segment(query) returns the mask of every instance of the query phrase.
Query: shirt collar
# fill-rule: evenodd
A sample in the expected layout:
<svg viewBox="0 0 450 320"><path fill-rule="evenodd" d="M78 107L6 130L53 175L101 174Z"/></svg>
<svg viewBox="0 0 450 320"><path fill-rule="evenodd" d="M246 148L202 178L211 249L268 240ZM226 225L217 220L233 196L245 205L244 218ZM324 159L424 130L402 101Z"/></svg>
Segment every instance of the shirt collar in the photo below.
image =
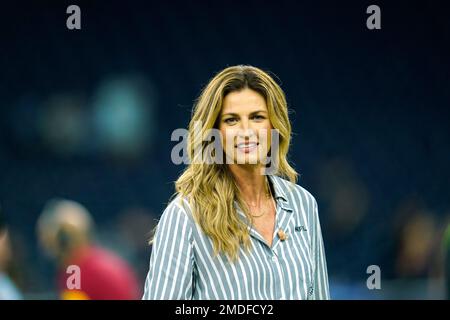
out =
<svg viewBox="0 0 450 320"><path fill-rule="evenodd" d="M283 188L283 184L280 180L282 179L280 177L273 175L268 175L269 180L271 183L273 187L274 193L274 197L277 202L280 206L282 208L286 211L288 211L293 212L285 192L285 189Z"/></svg>
<svg viewBox="0 0 450 320"><path fill-rule="evenodd" d="M273 187L274 194L273 195L275 200L281 209L282 208L284 211L289 212L293 212L291 205L288 200L287 196L285 192L284 185L281 178L277 176L273 175L268 175L268 178L270 182ZM242 211L239 207L236 200L234 200L234 203L238 211L241 216L245 217L244 213Z"/></svg>

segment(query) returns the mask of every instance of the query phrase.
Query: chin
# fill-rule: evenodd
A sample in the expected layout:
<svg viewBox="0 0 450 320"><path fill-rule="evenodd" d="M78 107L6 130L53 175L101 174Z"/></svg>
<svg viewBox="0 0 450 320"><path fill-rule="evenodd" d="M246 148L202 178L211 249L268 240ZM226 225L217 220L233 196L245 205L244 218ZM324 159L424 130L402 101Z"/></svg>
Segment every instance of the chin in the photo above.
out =
<svg viewBox="0 0 450 320"><path fill-rule="evenodd" d="M235 159L234 163L240 165L258 165L262 163L262 162L258 157L254 157L250 156L251 157L240 157L236 159Z"/></svg>

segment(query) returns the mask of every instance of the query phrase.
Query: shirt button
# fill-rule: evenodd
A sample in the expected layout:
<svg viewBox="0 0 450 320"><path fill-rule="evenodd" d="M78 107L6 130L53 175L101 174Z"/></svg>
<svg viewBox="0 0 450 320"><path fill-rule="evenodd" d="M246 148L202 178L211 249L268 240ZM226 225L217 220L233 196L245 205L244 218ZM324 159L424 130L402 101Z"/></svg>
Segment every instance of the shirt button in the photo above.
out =
<svg viewBox="0 0 450 320"><path fill-rule="evenodd" d="M272 261L275 261L273 262L277 261L277 257L276 256L272 256Z"/></svg>

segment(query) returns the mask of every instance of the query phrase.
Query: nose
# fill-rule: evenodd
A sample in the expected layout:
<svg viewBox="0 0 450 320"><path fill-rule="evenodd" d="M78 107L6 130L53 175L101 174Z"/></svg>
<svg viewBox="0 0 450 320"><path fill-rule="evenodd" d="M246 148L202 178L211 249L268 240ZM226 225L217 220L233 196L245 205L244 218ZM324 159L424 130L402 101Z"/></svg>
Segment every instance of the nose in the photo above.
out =
<svg viewBox="0 0 450 320"><path fill-rule="evenodd" d="M246 118L247 119L242 119L239 130L238 134L239 138L247 140L255 134L255 131L251 122Z"/></svg>

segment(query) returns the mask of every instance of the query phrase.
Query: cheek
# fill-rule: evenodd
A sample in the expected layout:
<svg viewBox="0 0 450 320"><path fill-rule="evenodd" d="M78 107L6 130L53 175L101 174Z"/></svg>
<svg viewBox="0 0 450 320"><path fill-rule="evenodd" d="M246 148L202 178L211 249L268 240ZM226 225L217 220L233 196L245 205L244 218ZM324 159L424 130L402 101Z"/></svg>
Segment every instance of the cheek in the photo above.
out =
<svg viewBox="0 0 450 320"><path fill-rule="evenodd" d="M260 134L260 142L266 143L265 144L269 150L270 149L271 139L271 129L273 128L270 122L266 122L266 123L261 124L260 129L261 129Z"/></svg>
<svg viewBox="0 0 450 320"><path fill-rule="evenodd" d="M223 128L219 128L220 132L220 134L222 145L224 145L226 141L226 130Z"/></svg>
<svg viewBox="0 0 450 320"><path fill-rule="evenodd" d="M223 128L221 129L220 129L222 141L223 143L234 141L234 139L237 133L237 131L233 129L227 128L228 129Z"/></svg>

